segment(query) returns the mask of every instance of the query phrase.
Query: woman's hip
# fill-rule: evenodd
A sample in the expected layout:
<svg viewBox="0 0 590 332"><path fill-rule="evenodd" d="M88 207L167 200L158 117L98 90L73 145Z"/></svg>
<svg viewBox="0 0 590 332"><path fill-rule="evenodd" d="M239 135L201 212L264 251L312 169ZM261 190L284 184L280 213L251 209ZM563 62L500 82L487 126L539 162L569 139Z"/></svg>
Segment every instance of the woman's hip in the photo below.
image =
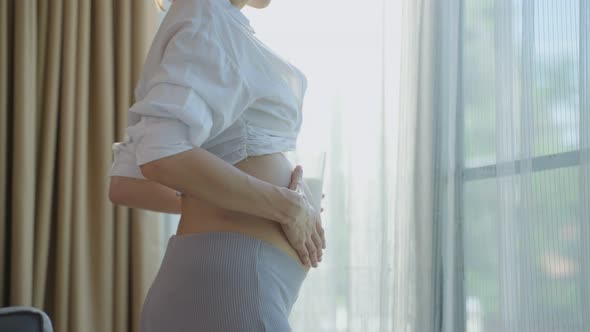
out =
<svg viewBox="0 0 590 332"><path fill-rule="evenodd" d="M198 233L204 233L227 232L238 233L255 238L264 242L265 245L271 245L296 261L303 270L309 271L310 267L304 265L298 255L296 250L292 247L282 229L281 225L273 221L232 211L225 211L224 214L219 213L215 214L198 216L194 213L185 213L181 217L177 232L178 237Z"/></svg>
<svg viewBox="0 0 590 332"><path fill-rule="evenodd" d="M196 331L252 331L256 330L289 331L287 319L307 273L300 264L287 254L272 245L251 236L235 232L221 232L220 231L171 236L161 267L147 295L142 312L142 331L158 331L166 326L168 331L175 331L174 326L180 330L194 327Z"/></svg>

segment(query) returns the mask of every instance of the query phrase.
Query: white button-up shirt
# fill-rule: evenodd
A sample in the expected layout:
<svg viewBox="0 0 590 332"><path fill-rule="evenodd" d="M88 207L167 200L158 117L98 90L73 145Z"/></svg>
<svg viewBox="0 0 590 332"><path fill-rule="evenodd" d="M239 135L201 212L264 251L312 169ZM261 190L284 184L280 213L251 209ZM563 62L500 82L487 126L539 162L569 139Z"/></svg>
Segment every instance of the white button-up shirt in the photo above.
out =
<svg viewBox="0 0 590 332"><path fill-rule="evenodd" d="M246 157L278 152L292 151L296 149L296 140L302 124L302 104L307 85L305 75L258 40L246 16L228 0L174 0L152 43L135 91L136 101L128 111L128 125L124 141L113 143L114 159L110 175L144 178L138 166L143 164L197 147L201 147L233 165Z"/></svg>

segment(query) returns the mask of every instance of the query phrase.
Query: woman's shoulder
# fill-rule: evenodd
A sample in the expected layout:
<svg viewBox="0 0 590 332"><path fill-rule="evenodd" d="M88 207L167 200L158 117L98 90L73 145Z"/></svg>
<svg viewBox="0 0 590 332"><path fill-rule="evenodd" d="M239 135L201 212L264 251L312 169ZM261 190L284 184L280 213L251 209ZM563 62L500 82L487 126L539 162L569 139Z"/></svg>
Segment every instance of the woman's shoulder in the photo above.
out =
<svg viewBox="0 0 590 332"><path fill-rule="evenodd" d="M250 38L248 29L249 23L241 11L232 5L229 0L175 0L163 20L154 41L159 43L164 47L170 45L169 41L174 40L174 44L180 46L187 55L191 54L198 58L197 51L209 54L216 53L222 53L223 60L227 60L234 64L243 63L247 50L251 49L250 45L255 40Z"/></svg>
<svg viewBox="0 0 590 332"><path fill-rule="evenodd" d="M194 29L196 32L205 33L211 31L215 26L219 26L219 22L229 20L227 13L229 4L229 0L174 0L161 23L161 27L168 29L178 29L181 27Z"/></svg>
<svg viewBox="0 0 590 332"><path fill-rule="evenodd" d="M166 13L160 25L160 29L173 30L179 30L182 28L189 28L197 30L206 28L209 24L215 15L215 10L210 0L174 0Z"/></svg>

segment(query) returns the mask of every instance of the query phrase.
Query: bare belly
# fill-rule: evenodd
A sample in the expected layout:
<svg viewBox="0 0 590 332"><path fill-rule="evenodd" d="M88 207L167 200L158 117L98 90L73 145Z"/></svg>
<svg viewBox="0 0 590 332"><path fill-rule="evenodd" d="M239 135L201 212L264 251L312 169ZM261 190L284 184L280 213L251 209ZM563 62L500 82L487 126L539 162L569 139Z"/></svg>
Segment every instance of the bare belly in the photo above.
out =
<svg viewBox="0 0 590 332"><path fill-rule="evenodd" d="M214 206L191 196L183 196L181 206L181 217L177 232L178 235L203 232L222 231L237 232L252 236L269 243L288 254L300 264L307 271L311 268L304 266L299 258L296 251L290 244L279 223L271 220ZM283 187L288 187L294 166L289 161L283 153L275 153L259 156L252 156L235 164L237 168L261 180Z"/></svg>

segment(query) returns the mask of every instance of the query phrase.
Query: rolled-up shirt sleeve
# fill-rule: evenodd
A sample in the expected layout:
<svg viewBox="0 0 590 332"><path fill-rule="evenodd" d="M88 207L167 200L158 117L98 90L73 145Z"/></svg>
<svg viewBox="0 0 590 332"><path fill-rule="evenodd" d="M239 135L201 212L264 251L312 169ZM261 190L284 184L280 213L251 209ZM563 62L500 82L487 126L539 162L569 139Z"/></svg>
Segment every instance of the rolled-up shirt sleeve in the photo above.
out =
<svg viewBox="0 0 590 332"><path fill-rule="evenodd" d="M112 146L113 158L113 162L111 167L110 176L121 176L142 179L146 179L137 165L136 159L135 148L131 141L129 136L127 134L122 142L115 142Z"/></svg>
<svg viewBox="0 0 590 332"><path fill-rule="evenodd" d="M220 41L212 39L214 34L203 32L189 25L175 33L167 43L160 62L140 88L140 99L128 110L141 116L141 120L133 126L128 127L128 133L135 146L136 161L137 166L200 146L208 139L217 135L230 126L243 112L249 106L253 99L250 93L247 82L236 63L228 57Z"/></svg>

